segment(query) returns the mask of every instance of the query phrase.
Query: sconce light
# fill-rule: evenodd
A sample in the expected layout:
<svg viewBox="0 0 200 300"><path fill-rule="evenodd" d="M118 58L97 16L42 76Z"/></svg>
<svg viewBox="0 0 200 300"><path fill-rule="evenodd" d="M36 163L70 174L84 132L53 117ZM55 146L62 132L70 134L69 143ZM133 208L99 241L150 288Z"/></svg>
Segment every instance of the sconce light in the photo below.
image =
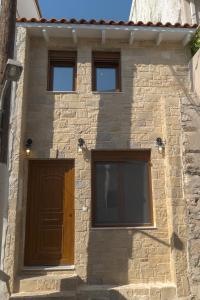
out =
<svg viewBox="0 0 200 300"><path fill-rule="evenodd" d="M156 145L158 148L159 153L162 154L165 148L165 144L166 144L165 140L161 140L163 139L159 137L157 138L156 139Z"/></svg>
<svg viewBox="0 0 200 300"><path fill-rule="evenodd" d="M30 139L27 139L26 144L26 155L29 156L31 151L32 143L33 143L32 139L28 138Z"/></svg>
<svg viewBox="0 0 200 300"><path fill-rule="evenodd" d="M3 75L2 82L2 86L0 94L0 125L1 126L2 120L3 114L3 110L6 93L9 86L9 83L13 81L18 81L22 72L23 68L21 64L17 61L12 59L8 59ZM1 129L1 127L0 127L0 131Z"/></svg>
<svg viewBox="0 0 200 300"><path fill-rule="evenodd" d="M84 139L80 138L78 140L78 152L81 153L82 153L84 148L86 148L85 142Z"/></svg>
<svg viewBox="0 0 200 300"><path fill-rule="evenodd" d="M23 67L21 63L17 61L12 59L8 59L4 72L4 78L7 80L14 81L18 81L21 75L23 68Z"/></svg>

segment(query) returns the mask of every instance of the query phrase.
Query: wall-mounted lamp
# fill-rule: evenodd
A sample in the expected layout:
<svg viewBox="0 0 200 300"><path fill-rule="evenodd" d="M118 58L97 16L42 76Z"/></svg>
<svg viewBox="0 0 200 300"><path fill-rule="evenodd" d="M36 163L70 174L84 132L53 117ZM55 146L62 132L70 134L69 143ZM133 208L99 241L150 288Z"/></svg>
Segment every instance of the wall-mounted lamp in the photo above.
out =
<svg viewBox="0 0 200 300"><path fill-rule="evenodd" d="M32 139L28 138L30 139L27 139L26 144L26 155L29 156L31 151L32 143L33 143Z"/></svg>
<svg viewBox="0 0 200 300"><path fill-rule="evenodd" d="M17 61L12 59L8 59L4 72L4 78L7 80L14 81L18 81L21 75L23 68L21 63Z"/></svg>
<svg viewBox="0 0 200 300"><path fill-rule="evenodd" d="M86 145L84 139L80 138L78 140L78 152L80 153L84 152L83 151L86 147Z"/></svg>
<svg viewBox="0 0 200 300"><path fill-rule="evenodd" d="M163 139L159 137L157 138L156 139L156 145L160 154L162 154L164 152L165 148L166 141L165 140L161 140Z"/></svg>
<svg viewBox="0 0 200 300"><path fill-rule="evenodd" d="M17 61L12 59L8 59L3 75L1 92L0 93L0 127L2 122L3 112L4 102L6 97L6 93L9 87L9 84L13 81L18 81L22 72L23 68L21 64ZM0 129L1 131L1 126Z"/></svg>

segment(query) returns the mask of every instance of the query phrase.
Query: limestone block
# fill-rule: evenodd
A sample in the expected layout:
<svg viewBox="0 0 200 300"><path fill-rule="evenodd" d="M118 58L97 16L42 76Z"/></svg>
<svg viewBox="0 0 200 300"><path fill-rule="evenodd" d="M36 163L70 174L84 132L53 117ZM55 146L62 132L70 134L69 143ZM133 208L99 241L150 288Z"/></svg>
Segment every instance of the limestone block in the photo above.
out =
<svg viewBox="0 0 200 300"><path fill-rule="evenodd" d="M177 300L176 291L176 289L171 287L172 288L166 287L168 288L163 288L161 291L161 300L170 300L168 299L173 300Z"/></svg>

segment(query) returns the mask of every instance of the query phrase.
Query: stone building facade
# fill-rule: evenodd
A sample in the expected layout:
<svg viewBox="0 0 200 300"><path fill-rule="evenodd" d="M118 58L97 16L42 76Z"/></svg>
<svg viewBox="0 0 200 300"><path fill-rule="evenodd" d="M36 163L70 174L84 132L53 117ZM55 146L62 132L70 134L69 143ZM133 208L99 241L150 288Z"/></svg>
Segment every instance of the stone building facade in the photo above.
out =
<svg viewBox="0 0 200 300"><path fill-rule="evenodd" d="M178 23L178 22L182 24L186 23L191 24L199 23L200 11L200 5L199 0L133 0L130 14L129 19L135 22L141 21L146 22L150 21L154 23L159 22L165 23L170 22L173 24Z"/></svg>
<svg viewBox="0 0 200 300"><path fill-rule="evenodd" d="M9 174L8 165L6 161L4 161L5 159L1 161L0 162L0 298L4 298L4 292L6 284L7 278L6 274L4 274L3 269L3 260L5 245L5 238L7 225L8 209L8 196ZM41 14L38 2L37 0L29 0L25 1L21 0L17 0L17 11L16 15L17 17L21 17L32 18L30 17L41 18ZM1 12L2 1L0 0L0 14Z"/></svg>
<svg viewBox="0 0 200 300"><path fill-rule="evenodd" d="M10 143L9 190L9 213L4 265L4 270L10 277L10 289L13 299L25 299L29 297L40 297L64 299L174 300L199 299L198 241L198 149L190 149L193 140L197 148L198 122L198 106L196 93L192 90L190 77L191 71L189 64L191 57L188 47L183 46L186 36L194 34L196 28L188 27L166 27L133 26L126 24L85 24L69 22L68 24L51 22L47 23L27 22L22 19L17 32L17 58L24 66L23 76L16 88L16 99L12 106ZM40 267L28 268L24 262L26 217L27 211L27 191L30 161L39 160L48 160L61 161L73 158L75 175L74 198L75 228L74 235L74 264L62 269ZM91 192L93 185L91 170L91 150L116 150L141 151L146 149L151 152L151 175L153 222L150 226L98 227L92 226L91 202ZM63 51L77 51L77 79L76 90L72 92L55 92L47 90L48 68L48 55L50 50ZM120 53L121 67L121 91L105 93L92 91L92 51ZM159 152L155 142L159 136L166 142L164 151ZM33 141L30 158L26 156L25 144L30 137ZM78 138L83 138L87 148L80 154L77 150ZM197 215L195 220L190 216L194 210ZM162 39L158 40L162 30ZM196 186L192 189L191 181Z"/></svg>

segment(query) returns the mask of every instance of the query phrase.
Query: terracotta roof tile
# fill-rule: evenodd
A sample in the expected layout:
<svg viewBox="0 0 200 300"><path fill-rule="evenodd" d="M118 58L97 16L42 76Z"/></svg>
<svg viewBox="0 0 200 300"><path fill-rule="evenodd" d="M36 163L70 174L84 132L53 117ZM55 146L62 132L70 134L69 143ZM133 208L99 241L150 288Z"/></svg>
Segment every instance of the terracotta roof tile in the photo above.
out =
<svg viewBox="0 0 200 300"><path fill-rule="evenodd" d="M39 19L33 18L29 19L23 18L19 18L18 17L17 22L26 23L55 23L70 24L74 24L99 25L104 25L131 26L146 26L161 27L182 28L197 28L199 24L195 24L191 25L186 23L187 24L179 24L181 23L172 24L168 22L164 24L160 22L154 23L150 22L144 23L141 21L135 23L132 21L125 22L125 21L104 20L97 20L93 19L89 20L81 19L82 20L77 20L74 18L68 20L63 18L59 20L54 18L52 19L47 19L43 18Z"/></svg>

